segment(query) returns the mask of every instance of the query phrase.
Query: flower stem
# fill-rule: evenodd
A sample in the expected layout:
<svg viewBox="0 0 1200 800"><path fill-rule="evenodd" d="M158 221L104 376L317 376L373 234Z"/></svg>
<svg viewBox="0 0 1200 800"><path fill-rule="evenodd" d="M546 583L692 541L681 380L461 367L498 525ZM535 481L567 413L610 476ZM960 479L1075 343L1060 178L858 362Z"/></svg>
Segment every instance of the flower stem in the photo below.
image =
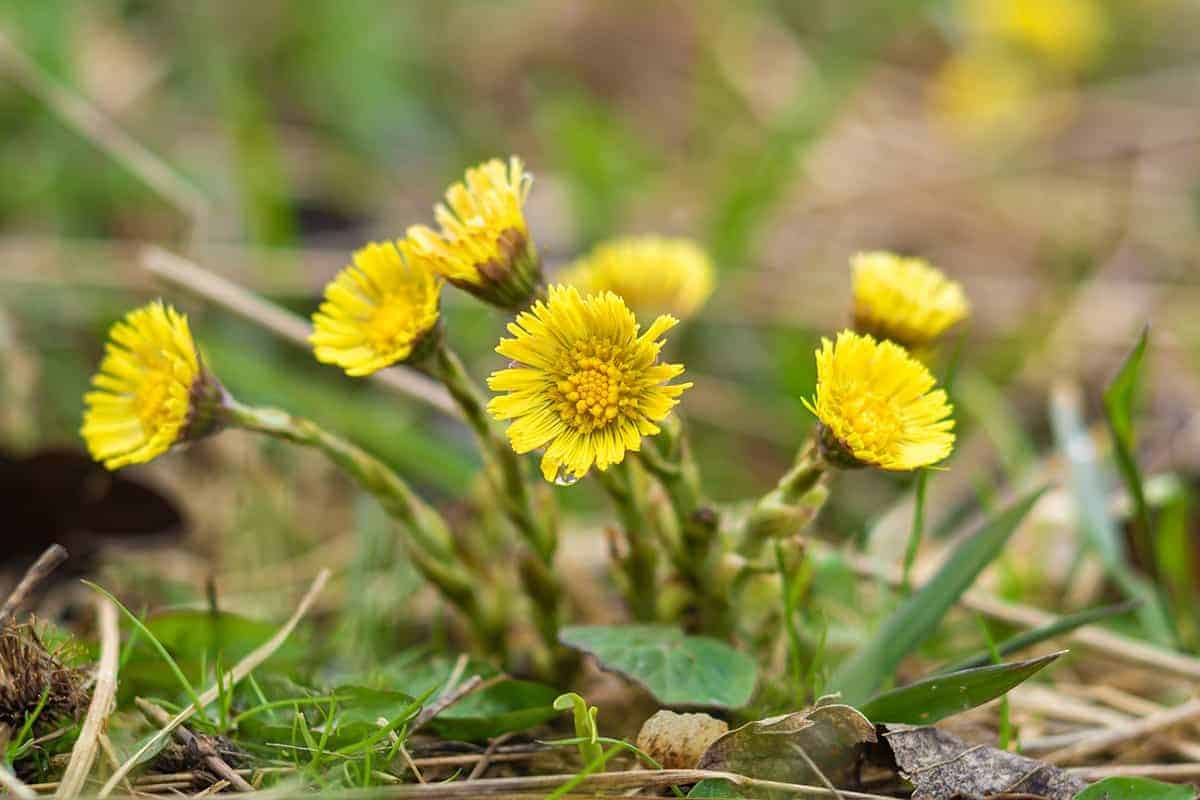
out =
<svg viewBox="0 0 1200 800"><path fill-rule="evenodd" d="M763 544L768 540L794 536L812 521L823 506L828 496L826 481L826 468L816 444L812 443L801 450L793 467L781 477L775 488L758 500L745 521L738 550L743 557L752 558L760 554Z"/></svg>
<svg viewBox="0 0 1200 800"><path fill-rule="evenodd" d="M553 565L557 542L557 532L550 517L538 515L519 457L493 427L486 413L484 399L459 358L443 340L439 340L433 359L433 372L445 386L461 410L467 423L476 435L505 514L532 552L521 557L519 571L523 586L533 605L535 626L557 673L562 673L569 669L568 653L558 641L564 592Z"/></svg>
<svg viewBox="0 0 1200 800"><path fill-rule="evenodd" d="M482 645L492 653L504 654L506 650L504 621L488 611L481 603L479 581L464 570L459 562L448 527L439 513L425 502L388 466L357 446L328 432L309 420L297 417L279 409L244 406L227 397L221 409L228 424L320 450L363 489L374 496L388 514L399 522L408 535L406 544L414 565L441 593L467 617Z"/></svg>
<svg viewBox="0 0 1200 800"><path fill-rule="evenodd" d="M678 419L670 416L663 425L667 447L664 453L654 441L650 442L639 452L641 463L658 479L669 499L678 527L678 540L675 544L673 562L690 596L687 618L688 627L721 636L727 636L732 630L731 610L713 564L714 546L719 538L719 518L716 511L702 502L699 471Z"/></svg>
<svg viewBox="0 0 1200 800"><path fill-rule="evenodd" d="M620 520L628 549L626 554L617 558L617 564L622 574L622 589L631 612L636 621L651 622L658 620L657 564L658 554L654 545L645 493L645 479L638 462L630 459L595 474L611 500Z"/></svg>

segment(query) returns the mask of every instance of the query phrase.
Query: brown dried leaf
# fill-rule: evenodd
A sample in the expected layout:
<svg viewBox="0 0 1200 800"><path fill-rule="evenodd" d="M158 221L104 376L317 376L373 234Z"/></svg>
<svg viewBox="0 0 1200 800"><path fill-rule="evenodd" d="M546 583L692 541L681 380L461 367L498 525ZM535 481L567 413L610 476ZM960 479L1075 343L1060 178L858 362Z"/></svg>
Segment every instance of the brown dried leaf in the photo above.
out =
<svg viewBox="0 0 1200 800"><path fill-rule="evenodd" d="M865 745L876 741L875 727L853 707L837 704L829 704L790 714L749 723L722 736L710 746L698 764L699 768L728 771L759 779L799 784L820 785L826 780L839 787L855 784Z"/></svg>
<svg viewBox="0 0 1200 800"><path fill-rule="evenodd" d="M680 714L669 710L660 710L644 722L637 738L637 746L667 769L693 769L712 743L730 730L728 724L707 714L699 713Z"/></svg>
<svg viewBox="0 0 1200 800"><path fill-rule="evenodd" d="M882 725L883 741L890 752L902 777L914 784L913 800L949 800L953 798L984 798L1001 794L1020 794L1063 800L1069 800L1087 786L1087 782L1073 776L1056 767L1030 758L983 745L971 745L952 735L936 728L899 725Z"/></svg>

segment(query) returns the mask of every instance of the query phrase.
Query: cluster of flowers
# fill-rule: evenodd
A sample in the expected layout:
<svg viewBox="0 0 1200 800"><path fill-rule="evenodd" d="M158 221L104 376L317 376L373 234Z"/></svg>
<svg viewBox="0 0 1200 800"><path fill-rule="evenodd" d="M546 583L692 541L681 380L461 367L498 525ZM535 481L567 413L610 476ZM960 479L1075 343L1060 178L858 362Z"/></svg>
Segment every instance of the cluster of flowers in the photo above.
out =
<svg viewBox="0 0 1200 800"><path fill-rule="evenodd" d="M443 382L477 435L499 502L536 557L521 568L531 597L541 608L546 643L553 648L560 591L551 569L556 538L551 515L538 508L518 454L540 451L542 477L562 485L626 462L627 453L641 453L647 469L661 480L679 515L681 530L699 520L695 470L663 462L682 458L677 420L669 415L691 383L673 382L685 368L662 360L663 334L702 308L713 288L713 268L701 248L687 240L637 236L605 243L561 272L562 282L548 285L522 210L533 180L516 157L471 168L434 209L439 230L413 225L399 241L369 244L328 284L310 339L317 359L361 377L403 361ZM864 253L854 257L854 327L823 341L816 354L818 378L815 396L804 402L820 421L800 478L794 469L751 515L751 539L776 534L787 510L828 466L913 470L947 458L954 444L952 408L921 359L941 334L969 313L962 289L923 261L883 253ZM93 457L111 469L152 460L174 446L231 426L263 432L323 450L408 527L415 561L427 576L495 638L473 594L473 578L456 573L445 523L390 470L354 446L282 411L245 407L232 398L201 358L185 317L159 300L132 311L110 331L106 353L88 394L81 433ZM446 282L516 316L495 350L511 362L487 380L495 395L486 402L449 346L439 318L440 294ZM715 534L711 524L689 538L685 529L680 564ZM628 499L632 484L605 481L616 503ZM669 445L643 450L644 440L661 433L670 427ZM490 417L509 423L506 442L494 433ZM636 514L622 515L626 528L638 527ZM655 315L643 329L635 313ZM703 566L692 574L701 590Z"/></svg>

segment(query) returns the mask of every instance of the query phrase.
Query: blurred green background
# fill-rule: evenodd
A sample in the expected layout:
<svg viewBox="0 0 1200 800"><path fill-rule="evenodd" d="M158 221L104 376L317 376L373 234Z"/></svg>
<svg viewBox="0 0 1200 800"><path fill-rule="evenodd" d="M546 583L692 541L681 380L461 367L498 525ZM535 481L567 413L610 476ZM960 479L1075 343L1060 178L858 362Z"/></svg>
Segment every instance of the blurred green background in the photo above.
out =
<svg viewBox="0 0 1200 800"><path fill-rule="evenodd" d="M976 309L957 351L955 393L962 438L950 472L931 482L932 525L948 525L999 487L1057 468L1046 393L1053 384L1082 387L1084 420L1095 423L1098 392L1146 322L1153 326L1152 382L1140 435L1147 470L1195 479L1200 458L1200 6L1186 0L694 1L512 0L506 2L3 0L0 5L0 384L6 394L0 439L9 451L75 441L82 395L108 325L134 303L160 293L187 311L214 367L237 396L310 415L378 451L434 498L457 504L475 483L475 459L467 433L420 404L346 377L257 327L154 280L140 266L138 246L155 242L306 316L353 248L430 220L432 204L465 167L493 156L520 154L536 177L527 216L550 271L606 236L644 231L695 237L719 267L719 288L705 312L672 335L671 349L698 384L684 402L713 498L732 501L766 489L788 463L811 422L799 400L813 390L813 346L848 321L850 253L883 247L925 256L964 284ZM191 515L194 558L169 575L322 555L321 544L375 526L319 460L229 433L134 472L170 489ZM836 536L894 543L908 525L906 480L856 473L824 519ZM479 376L502 365L492 351L505 319L448 292L449 334ZM586 520L603 505L589 487L555 490Z"/></svg>

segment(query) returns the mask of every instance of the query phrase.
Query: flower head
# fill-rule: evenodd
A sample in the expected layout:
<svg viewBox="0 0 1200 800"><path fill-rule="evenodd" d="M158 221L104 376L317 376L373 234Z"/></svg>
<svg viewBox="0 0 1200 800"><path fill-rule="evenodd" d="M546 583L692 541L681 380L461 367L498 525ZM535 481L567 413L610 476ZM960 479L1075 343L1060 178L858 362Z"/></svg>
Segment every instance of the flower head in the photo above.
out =
<svg viewBox="0 0 1200 800"><path fill-rule="evenodd" d="M319 362L340 365L350 376L364 376L408 358L437 323L439 295L442 281L433 271L427 258L417 253L411 241L403 240L396 243L372 243L354 253L352 266L345 267L325 288L325 300L313 317L314 327L310 339Z"/></svg>
<svg viewBox="0 0 1200 800"><path fill-rule="evenodd" d="M968 316L969 306L961 286L921 259L901 257L888 252L866 252L852 257L855 328L861 332L873 334L881 339L888 339L911 349L926 347L951 326Z"/></svg>
<svg viewBox="0 0 1200 800"><path fill-rule="evenodd" d="M216 426L213 412L223 393L219 383L204 367L192 337L186 317L158 300L132 311L110 328L106 352L97 373L92 380L93 389L84 396L86 407L80 432L92 457L110 469L151 461L176 443L212 432Z"/></svg>
<svg viewBox="0 0 1200 800"><path fill-rule="evenodd" d="M1069 71L1082 69L1095 60L1102 51L1108 32L1108 25L1102 5L1094 0L967 0L965 17L972 33L1001 40L1015 45L1057 67Z"/></svg>
<svg viewBox="0 0 1200 800"><path fill-rule="evenodd" d="M551 286L548 301L539 301L507 327L514 338L503 338L495 351L515 362L512 367L495 372L488 381L491 390L508 393L492 399L487 409L498 420L513 420L506 433L518 454L545 447L540 469L547 480L582 478L594 464L600 471L622 461L626 451L639 451L642 437L660 432L657 423L665 418L691 383L667 384L684 371L681 364L658 363L662 335L678 322L670 316L660 316L643 331L622 299L609 291L582 297L574 287Z"/></svg>
<svg viewBox="0 0 1200 800"><path fill-rule="evenodd" d="M517 309L526 306L541 283L540 263L523 214L523 207L532 182L520 159L513 156L507 165L497 158L466 171L465 181L453 184L445 194L445 203L436 205L435 217L441 231L436 232L425 226L413 226L408 232L410 238L439 274L455 285L490 303L504 308Z"/></svg>
<svg viewBox="0 0 1200 800"><path fill-rule="evenodd" d="M1026 61L1002 49L986 47L970 47L946 60L933 78L928 91L929 109L935 122L963 144L1002 151L1024 143L1041 132L1054 120L1054 109L1047 107L1042 90L1045 78Z"/></svg>
<svg viewBox="0 0 1200 800"><path fill-rule="evenodd" d="M820 422L822 452L828 462L844 467L875 466L886 470L905 471L935 464L950 455L954 442L952 408L943 389L934 390L935 381L929 370L897 344L844 330L834 343L825 338L816 354L817 366L816 398L803 401Z"/></svg>
<svg viewBox="0 0 1200 800"><path fill-rule="evenodd" d="M667 313L685 319L695 314L713 293L714 269L706 253L694 242L688 239L651 236L616 238L598 245L589 255L569 267L563 277L563 282L577 287L584 292L612 291L620 296L639 314Z"/></svg>

